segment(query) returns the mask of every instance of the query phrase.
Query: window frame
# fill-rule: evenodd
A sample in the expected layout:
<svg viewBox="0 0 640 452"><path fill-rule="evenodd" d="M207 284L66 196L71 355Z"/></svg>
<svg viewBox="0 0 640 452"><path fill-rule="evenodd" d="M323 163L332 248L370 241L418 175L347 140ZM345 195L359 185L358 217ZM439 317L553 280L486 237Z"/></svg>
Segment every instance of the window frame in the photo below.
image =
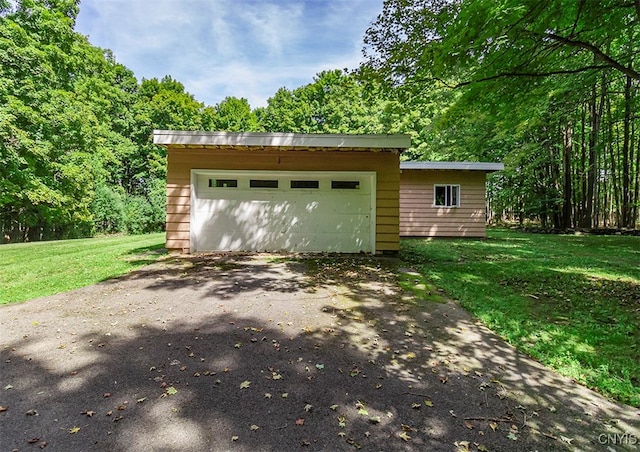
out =
<svg viewBox="0 0 640 452"><path fill-rule="evenodd" d="M434 184L433 189L433 207L438 208L460 208L461 188L460 184ZM438 188L444 188L444 204L438 204ZM455 198L455 203L452 203L450 198Z"/></svg>

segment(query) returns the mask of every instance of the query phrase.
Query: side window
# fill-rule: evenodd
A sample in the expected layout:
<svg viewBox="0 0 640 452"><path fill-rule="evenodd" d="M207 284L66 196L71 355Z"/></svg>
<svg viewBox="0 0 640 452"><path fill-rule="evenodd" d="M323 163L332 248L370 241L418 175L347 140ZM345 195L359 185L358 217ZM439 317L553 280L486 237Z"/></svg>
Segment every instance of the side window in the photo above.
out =
<svg viewBox="0 0 640 452"><path fill-rule="evenodd" d="M360 187L360 182L358 181L336 180L332 180L331 183L331 188L334 189L359 189Z"/></svg>
<svg viewBox="0 0 640 452"><path fill-rule="evenodd" d="M293 189L318 189L319 187L319 181L317 180L291 180L290 183L290 187Z"/></svg>
<svg viewBox="0 0 640 452"><path fill-rule="evenodd" d="M238 186L238 182L237 179L209 179L209 187L223 188L236 187Z"/></svg>
<svg viewBox="0 0 640 452"><path fill-rule="evenodd" d="M434 206L439 207L460 207L460 185L434 185Z"/></svg>
<svg viewBox="0 0 640 452"><path fill-rule="evenodd" d="M249 184L250 188L278 188L278 180L253 179L250 179L250 183Z"/></svg>

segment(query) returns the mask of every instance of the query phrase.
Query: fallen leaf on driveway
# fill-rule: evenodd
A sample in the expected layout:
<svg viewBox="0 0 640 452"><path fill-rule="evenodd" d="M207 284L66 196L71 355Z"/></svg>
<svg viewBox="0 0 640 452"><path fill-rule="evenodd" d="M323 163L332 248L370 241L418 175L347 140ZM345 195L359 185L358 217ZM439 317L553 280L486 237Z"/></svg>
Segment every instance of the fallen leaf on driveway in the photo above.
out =
<svg viewBox="0 0 640 452"><path fill-rule="evenodd" d="M80 431L80 427L74 426L73 428L69 429L69 434L75 434L79 432Z"/></svg>
<svg viewBox="0 0 640 452"><path fill-rule="evenodd" d="M0 406L0 412L3 412L8 410L8 407L2 406Z"/></svg>
<svg viewBox="0 0 640 452"><path fill-rule="evenodd" d="M82 412L79 414L83 414L87 416L88 417L94 417L92 416L96 413L95 412L90 410L87 410Z"/></svg>
<svg viewBox="0 0 640 452"><path fill-rule="evenodd" d="M232 436L231 439L231 441L236 441L240 438L237 436Z"/></svg>
<svg viewBox="0 0 640 452"><path fill-rule="evenodd" d="M403 431L398 436L403 440L406 442L408 442L411 438L408 434L407 432Z"/></svg>
<svg viewBox="0 0 640 452"><path fill-rule="evenodd" d="M175 387L171 386L167 388L166 393L168 395L173 395L177 394L178 390Z"/></svg>
<svg viewBox="0 0 640 452"><path fill-rule="evenodd" d="M246 389L250 387L251 382L247 380L244 380L240 385L240 389Z"/></svg>
<svg viewBox="0 0 640 452"><path fill-rule="evenodd" d="M313 410L313 406L310 404L306 404L304 408L305 412L311 412Z"/></svg>
<svg viewBox="0 0 640 452"><path fill-rule="evenodd" d="M302 418L298 418L300 419L296 419L295 424L299 426L305 425L304 424L305 420Z"/></svg>
<svg viewBox="0 0 640 452"><path fill-rule="evenodd" d="M253 423L250 427L251 430L254 431L258 430L260 427L254 424Z"/></svg>

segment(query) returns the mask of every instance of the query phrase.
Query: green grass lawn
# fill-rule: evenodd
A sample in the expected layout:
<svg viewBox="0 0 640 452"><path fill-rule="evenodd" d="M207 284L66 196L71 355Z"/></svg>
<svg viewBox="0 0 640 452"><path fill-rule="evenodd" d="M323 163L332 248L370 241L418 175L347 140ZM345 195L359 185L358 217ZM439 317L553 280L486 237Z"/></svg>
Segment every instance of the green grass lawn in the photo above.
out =
<svg viewBox="0 0 640 452"><path fill-rule="evenodd" d="M53 294L96 283L125 273L137 267L155 261L161 254L148 252L154 250L163 250L165 233L155 234L27 243L0 245L0 305Z"/></svg>
<svg viewBox="0 0 640 452"><path fill-rule="evenodd" d="M520 233L504 230L489 230L486 240L464 239L402 240L400 254L429 280L459 302L494 331L521 350L562 374L615 399L634 406L640 406L640 237L620 236L554 235Z"/></svg>

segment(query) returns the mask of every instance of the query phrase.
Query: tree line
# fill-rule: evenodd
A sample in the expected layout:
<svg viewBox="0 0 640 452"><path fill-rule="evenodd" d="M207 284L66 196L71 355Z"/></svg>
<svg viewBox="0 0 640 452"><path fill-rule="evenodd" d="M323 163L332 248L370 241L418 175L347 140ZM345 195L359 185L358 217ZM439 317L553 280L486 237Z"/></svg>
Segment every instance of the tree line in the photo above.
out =
<svg viewBox="0 0 640 452"><path fill-rule="evenodd" d="M383 12L366 34L368 60L365 66L393 92L399 92L417 108L429 111L435 108L429 143L435 156L504 161L506 170L492 177L490 195L492 206L498 216L537 221L547 228L589 228L602 227L635 228L639 219L640 161L640 95L640 1L612 0L385 0Z"/></svg>
<svg viewBox="0 0 640 452"><path fill-rule="evenodd" d="M534 1L498 0L385 0L381 14L365 34L364 63L355 72L341 69L321 72L306 85L292 89L281 87L262 108L252 108L246 99L230 97L211 107L196 100L180 82L167 75L161 79L139 80L108 51L94 46L73 28L80 6L79 0L0 0L0 228L5 242L77 237L100 233L140 233L164 229L166 161L165 149L151 144L152 129L297 132L304 133L408 133L413 143L403 158L433 160L504 161L506 170L491 177L489 201L498 218L530 219L552 227L635 227L639 216L640 139L638 73L640 3L617 0L599 2L559 0Z"/></svg>

